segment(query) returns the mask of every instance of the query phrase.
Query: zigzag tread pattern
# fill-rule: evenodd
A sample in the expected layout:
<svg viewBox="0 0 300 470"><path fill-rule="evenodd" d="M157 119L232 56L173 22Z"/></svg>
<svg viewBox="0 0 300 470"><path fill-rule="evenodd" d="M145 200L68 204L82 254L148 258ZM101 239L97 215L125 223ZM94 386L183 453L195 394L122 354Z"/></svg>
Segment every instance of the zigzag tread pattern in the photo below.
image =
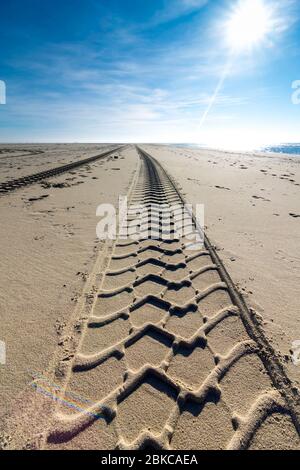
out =
<svg viewBox="0 0 300 470"><path fill-rule="evenodd" d="M52 419L45 446L49 449L175 449L259 449L269 447L300 448L298 416L270 372L272 368L260 345L249 333L251 327L247 323L228 286L220 274L220 267L206 246L193 251L189 250L187 237L175 238L172 228L167 235L158 207L154 224L157 236L153 239L148 236L130 240L117 239L91 314L87 321L80 346L75 356L65 389ZM141 167L132 200L135 204L177 204L182 207L182 201L171 179L159 164L148 154L139 149Z"/></svg>

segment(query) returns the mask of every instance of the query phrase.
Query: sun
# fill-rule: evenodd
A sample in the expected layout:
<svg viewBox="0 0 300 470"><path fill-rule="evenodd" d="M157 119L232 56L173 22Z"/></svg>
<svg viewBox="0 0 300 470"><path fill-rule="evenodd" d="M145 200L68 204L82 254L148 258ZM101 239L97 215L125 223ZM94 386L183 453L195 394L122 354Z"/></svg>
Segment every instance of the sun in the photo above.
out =
<svg viewBox="0 0 300 470"><path fill-rule="evenodd" d="M234 52L239 52L252 49L264 41L272 30L273 22L273 13L271 7L267 4L265 0L239 0L237 4L230 14L225 26L225 39L228 47Z"/></svg>

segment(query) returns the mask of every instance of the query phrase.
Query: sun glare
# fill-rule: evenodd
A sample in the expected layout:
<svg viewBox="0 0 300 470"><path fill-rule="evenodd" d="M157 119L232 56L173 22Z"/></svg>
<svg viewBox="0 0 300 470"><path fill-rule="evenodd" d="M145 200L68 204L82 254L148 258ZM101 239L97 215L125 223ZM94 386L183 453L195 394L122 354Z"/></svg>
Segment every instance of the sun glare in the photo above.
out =
<svg viewBox="0 0 300 470"><path fill-rule="evenodd" d="M226 23L226 31L225 36L228 47L234 52L240 52L245 50L249 50L256 46L267 38L272 29L272 11L269 5L263 0L239 0Z"/></svg>

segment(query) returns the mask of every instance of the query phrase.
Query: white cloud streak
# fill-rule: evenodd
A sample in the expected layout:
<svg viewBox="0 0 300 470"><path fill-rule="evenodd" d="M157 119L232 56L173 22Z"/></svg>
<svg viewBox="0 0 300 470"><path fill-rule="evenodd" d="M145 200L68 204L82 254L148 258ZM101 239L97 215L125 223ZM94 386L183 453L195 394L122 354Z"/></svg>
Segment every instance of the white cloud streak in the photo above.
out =
<svg viewBox="0 0 300 470"><path fill-rule="evenodd" d="M201 9L209 3L209 0L171 0L173 1L165 0L165 7L157 12L149 23L154 26L172 21L180 17L182 17Z"/></svg>

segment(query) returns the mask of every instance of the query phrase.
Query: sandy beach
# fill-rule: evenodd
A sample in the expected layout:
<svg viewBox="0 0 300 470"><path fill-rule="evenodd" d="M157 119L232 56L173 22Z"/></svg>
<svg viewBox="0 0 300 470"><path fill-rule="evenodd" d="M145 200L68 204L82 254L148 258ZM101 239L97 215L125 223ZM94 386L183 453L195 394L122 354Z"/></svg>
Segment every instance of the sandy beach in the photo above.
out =
<svg viewBox="0 0 300 470"><path fill-rule="evenodd" d="M80 465L116 465L133 469L141 465L225 465L226 459L255 458L272 467L271 454L246 451L300 451L300 155L300 79L299 74L300 2L296 0L210 0L102 1L11 0L1 4L0 151L0 450L8 462L41 459ZM290 452L282 452L285 465Z"/></svg>
<svg viewBox="0 0 300 470"><path fill-rule="evenodd" d="M292 343L300 339L299 300L300 261L300 209L299 205L300 157L270 154L244 154L161 145L140 145L141 153L131 144L96 162L0 196L1 226L1 263L0 282L1 339L6 345L6 363L0 366L0 443L2 449L139 449L143 448L184 449L299 449L299 368L293 360ZM117 205L119 195L127 196L135 203L182 202L176 190L190 203L205 205L205 232L211 245L189 253L185 239L163 241L150 239L103 241L96 238L96 208L101 203ZM101 153L118 145L49 145L38 146L38 154L35 146L3 146L0 156L4 181L30 174ZM164 222L158 218L153 226L161 229ZM12 170L17 159L19 168L15 175Z"/></svg>

